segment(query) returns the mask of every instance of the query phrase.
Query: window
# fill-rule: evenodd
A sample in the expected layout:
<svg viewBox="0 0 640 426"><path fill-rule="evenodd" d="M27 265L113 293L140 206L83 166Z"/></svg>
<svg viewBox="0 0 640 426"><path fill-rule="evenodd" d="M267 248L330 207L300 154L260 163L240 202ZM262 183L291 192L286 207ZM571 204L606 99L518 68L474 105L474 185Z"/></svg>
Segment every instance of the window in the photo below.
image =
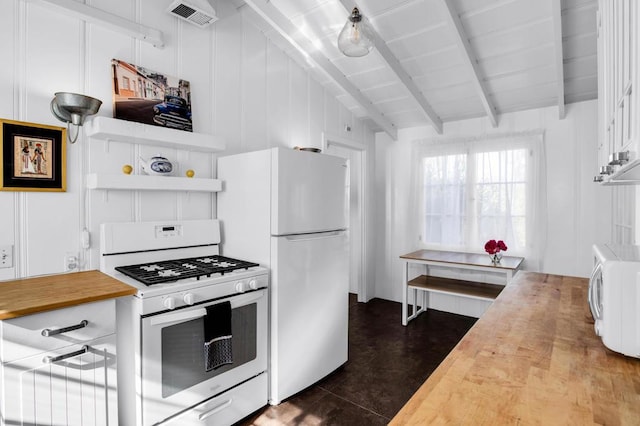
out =
<svg viewBox="0 0 640 426"><path fill-rule="evenodd" d="M416 158L418 167L417 195L419 218L419 238L424 247L478 252L483 250L484 244L489 239L503 239L509 248L509 254L526 256L532 260L540 257L531 248L541 246L539 239L543 238L544 232L539 222L544 203L539 198L543 181L539 166L542 153L542 143L535 143L529 138L516 137L491 140L481 140L427 143L418 141Z"/></svg>

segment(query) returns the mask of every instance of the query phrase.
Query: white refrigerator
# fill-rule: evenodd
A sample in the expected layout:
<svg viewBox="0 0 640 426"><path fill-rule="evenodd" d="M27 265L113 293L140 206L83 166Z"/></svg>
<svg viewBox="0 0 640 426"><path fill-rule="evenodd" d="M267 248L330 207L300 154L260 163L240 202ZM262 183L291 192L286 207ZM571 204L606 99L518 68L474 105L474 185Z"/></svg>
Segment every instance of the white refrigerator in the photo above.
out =
<svg viewBox="0 0 640 426"><path fill-rule="evenodd" d="M321 379L346 362L348 358L348 282L349 278L347 178L346 159L318 153L281 148L275 148L218 158L218 178L223 181L223 190L217 194L217 218L222 222L222 254L257 262L271 269L270 300L269 404L275 405Z"/></svg>

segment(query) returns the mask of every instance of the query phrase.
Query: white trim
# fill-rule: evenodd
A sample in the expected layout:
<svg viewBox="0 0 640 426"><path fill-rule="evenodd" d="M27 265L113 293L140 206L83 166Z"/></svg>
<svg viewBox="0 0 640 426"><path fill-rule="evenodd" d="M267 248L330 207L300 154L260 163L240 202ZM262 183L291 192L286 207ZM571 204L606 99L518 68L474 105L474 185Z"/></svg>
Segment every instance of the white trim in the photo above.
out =
<svg viewBox="0 0 640 426"><path fill-rule="evenodd" d="M331 134L327 132L322 132L322 137L321 146L323 151L327 150L330 143L340 146L355 150L362 151L366 151L366 146L363 144L354 140Z"/></svg>
<svg viewBox="0 0 640 426"><path fill-rule="evenodd" d="M360 198L362 230L361 234L360 273L361 279L358 285L358 302L368 302L370 292L367 284L369 281L367 275L367 255L366 257L368 236L367 229L367 220L368 182L367 178L368 160L366 145L348 138L337 136L326 132L322 132L322 140L321 144L323 152L326 152L331 144L356 151L360 151L361 159L360 175L361 185Z"/></svg>

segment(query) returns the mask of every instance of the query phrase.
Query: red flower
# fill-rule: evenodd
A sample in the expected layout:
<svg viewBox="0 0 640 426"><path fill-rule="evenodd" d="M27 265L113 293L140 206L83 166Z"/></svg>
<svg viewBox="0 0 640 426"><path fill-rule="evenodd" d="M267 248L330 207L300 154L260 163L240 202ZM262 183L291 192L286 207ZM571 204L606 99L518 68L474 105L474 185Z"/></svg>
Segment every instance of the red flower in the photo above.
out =
<svg viewBox="0 0 640 426"><path fill-rule="evenodd" d="M495 241L497 240L490 240L488 241L487 241L484 247L487 253L492 255L497 253L501 251L507 251L507 247L505 243L501 240Z"/></svg>
<svg viewBox="0 0 640 426"><path fill-rule="evenodd" d="M484 247L486 252L490 254L495 254L498 250L499 252L498 243L495 241L497 240L490 240L486 242L485 247Z"/></svg>

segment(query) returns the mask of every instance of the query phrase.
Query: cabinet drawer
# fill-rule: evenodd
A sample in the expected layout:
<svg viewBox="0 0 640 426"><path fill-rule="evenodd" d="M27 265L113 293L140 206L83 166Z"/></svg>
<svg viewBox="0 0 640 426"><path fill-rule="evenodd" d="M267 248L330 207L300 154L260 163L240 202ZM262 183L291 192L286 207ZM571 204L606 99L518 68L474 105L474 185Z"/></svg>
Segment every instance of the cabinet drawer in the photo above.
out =
<svg viewBox="0 0 640 426"><path fill-rule="evenodd" d="M73 344L78 344L104 336L115 333L115 299L97 302L25 316L4 321L0 321L0 361L7 362L64 347ZM56 334L60 330L74 327L82 323L86 320L86 326ZM49 337L43 335L43 330L48 330Z"/></svg>
<svg viewBox="0 0 640 426"><path fill-rule="evenodd" d="M207 426L232 424L243 418L267 404L267 374L264 373L224 393L193 408L182 415L177 416L166 422L160 424L164 426Z"/></svg>

